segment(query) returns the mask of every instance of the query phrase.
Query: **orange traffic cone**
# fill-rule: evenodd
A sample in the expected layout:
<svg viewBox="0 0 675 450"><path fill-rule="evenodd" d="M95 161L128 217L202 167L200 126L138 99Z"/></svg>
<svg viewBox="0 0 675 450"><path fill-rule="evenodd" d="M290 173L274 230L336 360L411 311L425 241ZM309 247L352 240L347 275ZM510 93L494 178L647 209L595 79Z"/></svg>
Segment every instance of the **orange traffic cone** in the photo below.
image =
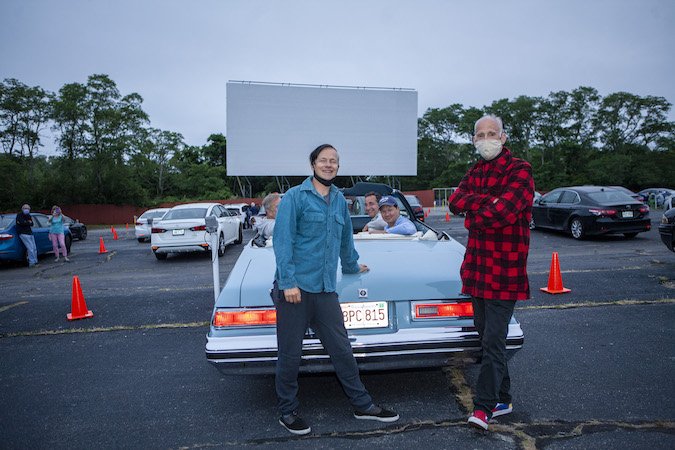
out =
<svg viewBox="0 0 675 450"><path fill-rule="evenodd" d="M100 237L100 243L99 250L99 254L107 253L108 252L106 248L105 247L103 237Z"/></svg>
<svg viewBox="0 0 675 450"><path fill-rule="evenodd" d="M128 223L125 223L125 227L127 231L129 227L128 224Z"/></svg>
<svg viewBox="0 0 675 450"><path fill-rule="evenodd" d="M450 217L449 213L446 212L445 218L445 222L450 222Z"/></svg>
<svg viewBox="0 0 675 450"><path fill-rule="evenodd" d="M71 313L67 314L67 320L74 320L93 317L93 312L87 309L86 303L83 294L78 276L74 276L73 279L72 292L71 309Z"/></svg>
<svg viewBox="0 0 675 450"><path fill-rule="evenodd" d="M548 286L545 288L539 288L543 291L550 294L558 294L571 292L571 290L563 287L558 254L557 252L553 252L548 283Z"/></svg>
<svg viewBox="0 0 675 450"><path fill-rule="evenodd" d="M113 236L113 240L118 240L118 235L114 227L111 227L111 229Z"/></svg>

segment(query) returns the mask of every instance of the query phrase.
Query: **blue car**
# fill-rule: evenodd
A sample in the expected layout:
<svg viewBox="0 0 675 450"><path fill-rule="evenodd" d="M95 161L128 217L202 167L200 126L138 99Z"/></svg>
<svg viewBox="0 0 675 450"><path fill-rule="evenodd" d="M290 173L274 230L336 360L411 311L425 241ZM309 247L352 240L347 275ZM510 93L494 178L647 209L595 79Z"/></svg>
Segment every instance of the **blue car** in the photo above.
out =
<svg viewBox="0 0 675 450"><path fill-rule="evenodd" d="M360 262L367 264L371 271L358 274L341 274L338 270L337 287L345 324L356 360L361 370L374 370L446 366L451 358L480 350L480 342L474 325L471 298L461 293L462 284L460 274L465 248L446 233L440 233L415 218L414 212L401 192L384 185L371 183L357 183L354 187L344 191L352 216L355 246L360 256ZM205 349L207 360L224 374L258 374L273 373L277 359L276 314L270 295L275 269L274 245L271 238L263 248L248 243L241 253L214 306ZM413 220L418 232L412 236L360 233L368 218L363 207L365 193L375 191L396 197L402 214ZM329 357L312 329L308 328L304 337L301 372L333 371ZM512 317L508 330L507 349L510 355L522 347L524 339L520 324Z"/></svg>
<svg viewBox="0 0 675 450"><path fill-rule="evenodd" d="M21 240L16 232L16 213L10 213L8 214L0 214L0 261L14 261L27 262L27 251ZM53 253L53 249L52 244L49 238L49 225L48 220L49 216L39 213L31 213L33 220L33 225L32 230L37 249L38 257L48 253ZM66 226L65 231L65 242L68 255L69 254L72 241L72 236L70 231Z"/></svg>

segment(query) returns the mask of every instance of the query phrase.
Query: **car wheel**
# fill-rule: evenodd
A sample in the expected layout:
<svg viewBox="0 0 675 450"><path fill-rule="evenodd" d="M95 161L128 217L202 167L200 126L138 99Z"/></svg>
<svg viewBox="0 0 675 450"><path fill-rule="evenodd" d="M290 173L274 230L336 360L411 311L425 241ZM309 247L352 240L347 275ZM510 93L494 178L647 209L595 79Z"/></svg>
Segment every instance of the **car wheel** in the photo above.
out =
<svg viewBox="0 0 675 450"><path fill-rule="evenodd" d="M167 253L161 253L153 252L157 260L166 260L168 255Z"/></svg>
<svg viewBox="0 0 675 450"><path fill-rule="evenodd" d="M140 244L141 243L145 242L145 238L137 238L137 240Z"/></svg>
<svg viewBox="0 0 675 450"><path fill-rule="evenodd" d="M577 239L578 240L583 239L584 235L584 230L583 225L580 219L578 218L573 218L570 224L570 232L573 238Z"/></svg>
<svg viewBox="0 0 675 450"><path fill-rule="evenodd" d="M69 235L65 237L65 242L66 250L67 254L70 254L71 250L72 240L72 236Z"/></svg>
<svg viewBox="0 0 675 450"><path fill-rule="evenodd" d="M86 240L87 236L87 230L85 226L82 230L81 234L79 239L82 240Z"/></svg>
<svg viewBox="0 0 675 450"><path fill-rule="evenodd" d="M636 232L633 232L629 233L624 233L625 238L630 239L636 238L635 237L639 234Z"/></svg>
<svg viewBox="0 0 675 450"><path fill-rule="evenodd" d="M240 225L238 233L238 237L236 241L235 240L235 244L241 244L243 241L243 230L241 225Z"/></svg>
<svg viewBox="0 0 675 450"><path fill-rule="evenodd" d="M218 251L218 256L220 257L224 256L225 252L225 242L223 234L221 233L219 237L218 248L217 253Z"/></svg>

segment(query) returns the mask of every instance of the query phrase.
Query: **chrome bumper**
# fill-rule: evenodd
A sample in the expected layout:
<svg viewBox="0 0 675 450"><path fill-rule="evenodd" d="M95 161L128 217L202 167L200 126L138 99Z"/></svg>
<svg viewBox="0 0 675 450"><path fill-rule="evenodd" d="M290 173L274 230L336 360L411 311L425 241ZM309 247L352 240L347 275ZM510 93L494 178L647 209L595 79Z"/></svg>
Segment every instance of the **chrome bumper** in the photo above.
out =
<svg viewBox="0 0 675 450"><path fill-rule="evenodd" d="M403 329L395 333L349 336L355 358L360 369L367 370L402 369L443 366L463 352L475 352L481 350L477 332L473 328L437 327L418 329ZM224 374L274 374L277 358L276 334L267 335L227 337L214 337L207 335L206 354L207 360ZM329 358L318 339L304 339L303 344L303 352L300 372L332 372L333 368ZM524 338L520 325L515 321L510 324L507 339L507 351L509 358L523 346Z"/></svg>

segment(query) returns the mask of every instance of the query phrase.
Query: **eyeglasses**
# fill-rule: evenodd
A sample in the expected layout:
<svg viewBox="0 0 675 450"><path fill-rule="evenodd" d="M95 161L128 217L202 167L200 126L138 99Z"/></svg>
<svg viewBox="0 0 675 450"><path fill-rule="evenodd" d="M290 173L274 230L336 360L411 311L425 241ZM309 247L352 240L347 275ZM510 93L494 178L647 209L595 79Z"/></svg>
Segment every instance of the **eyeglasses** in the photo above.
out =
<svg viewBox="0 0 675 450"><path fill-rule="evenodd" d="M499 133L495 131L488 131L487 133L485 132L480 132L476 134L475 133L475 138L480 139L487 139L485 138L491 139L495 139L499 137L501 133Z"/></svg>

